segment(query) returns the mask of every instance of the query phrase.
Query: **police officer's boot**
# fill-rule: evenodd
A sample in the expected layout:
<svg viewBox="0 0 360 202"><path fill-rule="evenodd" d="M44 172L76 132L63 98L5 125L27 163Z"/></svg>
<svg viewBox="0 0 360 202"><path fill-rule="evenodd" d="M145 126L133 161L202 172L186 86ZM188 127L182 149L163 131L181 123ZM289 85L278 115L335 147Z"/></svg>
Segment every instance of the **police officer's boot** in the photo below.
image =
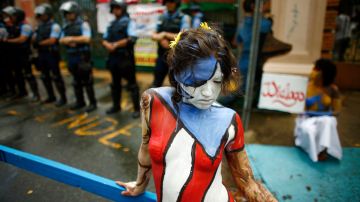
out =
<svg viewBox="0 0 360 202"><path fill-rule="evenodd" d="M62 80L60 81L56 81L56 83L55 84L59 94L60 94L60 98L56 103L55 105L58 107L60 107L66 104L67 103L67 99L66 95L65 88L63 81Z"/></svg>
<svg viewBox="0 0 360 202"><path fill-rule="evenodd" d="M86 104L85 104L83 92L82 85L78 84L73 84L76 100L76 102L69 108L72 110L77 110L82 108L85 107Z"/></svg>
<svg viewBox="0 0 360 202"><path fill-rule="evenodd" d="M86 111L89 112L94 111L97 107L97 103L96 101L94 89L92 84L88 85L86 85L86 90L87 94L90 104L87 108Z"/></svg>
<svg viewBox="0 0 360 202"><path fill-rule="evenodd" d="M113 106L106 111L107 114L111 114L116 113L120 111L121 111L121 107L120 103L121 97L121 86L114 86L112 83L111 88L111 92L113 104Z"/></svg>
<svg viewBox="0 0 360 202"><path fill-rule="evenodd" d="M53 88L50 78L48 78L44 76L43 78L42 76L42 79L43 83L48 95L47 99L42 102L46 103L51 103L55 101L56 101L56 99L54 93Z"/></svg>
<svg viewBox="0 0 360 202"><path fill-rule="evenodd" d="M32 101L35 102L39 101L40 99L40 95L38 89L37 83L34 77L28 80L29 82L30 87L33 93Z"/></svg>
<svg viewBox="0 0 360 202"><path fill-rule="evenodd" d="M131 95L134 111L132 114L132 118L136 118L140 117L140 108L139 89L137 85L136 84L134 85L129 87L130 93L131 91Z"/></svg>

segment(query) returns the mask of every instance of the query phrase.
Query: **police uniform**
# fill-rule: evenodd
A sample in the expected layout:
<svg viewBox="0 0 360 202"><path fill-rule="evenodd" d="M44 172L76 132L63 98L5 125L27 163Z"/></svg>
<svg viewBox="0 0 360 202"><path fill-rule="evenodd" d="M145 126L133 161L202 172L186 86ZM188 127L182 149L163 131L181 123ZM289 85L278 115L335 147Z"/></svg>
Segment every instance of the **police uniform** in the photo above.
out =
<svg viewBox="0 0 360 202"><path fill-rule="evenodd" d="M103 39L111 43L116 42L123 39L128 39L127 45L124 47L118 47L115 51L110 53L107 62L107 68L110 70L112 78L111 90L112 90L113 107L107 113L112 113L120 110L121 92L122 91L121 84L121 79L124 78L128 81L128 90L130 91L133 103L135 114L134 112L133 116L139 112L139 88L136 82L135 71L134 45L136 41L137 37L136 33L134 32L135 28L135 24L132 22L127 13L119 18L112 21L104 34Z"/></svg>
<svg viewBox="0 0 360 202"><path fill-rule="evenodd" d="M189 29L190 27L190 17L177 10L176 12L172 13L171 13L167 11L162 15L160 16L157 27L157 33L164 32L177 33L184 29ZM155 87L159 87L163 85L162 84L169 70L169 69L168 65L166 61L166 57L165 52L166 54L167 49L163 48L158 42L158 57L156 61L155 72L154 71L155 77L153 83L154 88Z"/></svg>
<svg viewBox="0 0 360 202"><path fill-rule="evenodd" d="M83 89L85 87L91 107L92 106L96 108L96 102L94 90L93 85L93 79L91 59L90 50L90 44L76 44L76 47L66 46L66 50L68 58L68 67L73 77L73 85L76 98L76 103L73 107L73 109L77 109L85 106L84 96ZM91 37L91 29L88 23L84 21L79 17L73 22L67 22L63 28L61 37L76 36L84 36Z"/></svg>
<svg viewBox="0 0 360 202"><path fill-rule="evenodd" d="M43 46L37 45L42 41L50 38L54 38L59 39L61 32L61 27L51 19L46 22L42 22L38 27L35 33L35 43L38 50L39 56L38 64L40 68L42 73L41 77L48 95L47 102L51 102L56 100L53 89L52 82L53 81L61 98L57 104L61 105L66 103L65 85L62 76L60 72L59 64L60 58L59 50L59 46L58 41L56 44Z"/></svg>
<svg viewBox="0 0 360 202"><path fill-rule="evenodd" d="M13 72L15 77L15 81L19 91L17 96L24 97L27 93L26 91L24 77L28 82L33 93L34 99L38 100L40 96L39 95L38 89L35 77L32 73L31 63L29 58L30 52L31 54L30 48L30 44L32 33L32 29L30 25L22 22L20 22L11 27L7 26L8 35L8 39L18 38L22 35L27 37L27 40L23 43L20 44L10 43L7 44L9 53L8 57L10 67Z"/></svg>

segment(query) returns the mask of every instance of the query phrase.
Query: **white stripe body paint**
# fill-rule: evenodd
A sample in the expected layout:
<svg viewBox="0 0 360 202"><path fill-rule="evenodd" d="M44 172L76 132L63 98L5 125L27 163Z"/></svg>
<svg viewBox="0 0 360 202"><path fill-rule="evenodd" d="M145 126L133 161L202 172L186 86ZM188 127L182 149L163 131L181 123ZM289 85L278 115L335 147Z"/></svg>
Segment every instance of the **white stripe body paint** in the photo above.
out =
<svg viewBox="0 0 360 202"><path fill-rule="evenodd" d="M206 194L204 201L205 202L227 202L228 200L228 194L227 190L223 184L222 183L221 166L222 168L221 162L218 168L214 179L209 189Z"/></svg>
<svg viewBox="0 0 360 202"><path fill-rule="evenodd" d="M229 136L226 144L227 146L229 142L232 141L235 136L235 129L234 125L231 125L228 130Z"/></svg>
<svg viewBox="0 0 360 202"><path fill-rule="evenodd" d="M162 188L163 192L162 197L162 201L169 202L176 201L183 186L187 180L191 172L193 161L191 154L192 154L192 148L195 141L183 128L175 136L175 137L168 150L165 158L166 164L165 169L165 173Z"/></svg>

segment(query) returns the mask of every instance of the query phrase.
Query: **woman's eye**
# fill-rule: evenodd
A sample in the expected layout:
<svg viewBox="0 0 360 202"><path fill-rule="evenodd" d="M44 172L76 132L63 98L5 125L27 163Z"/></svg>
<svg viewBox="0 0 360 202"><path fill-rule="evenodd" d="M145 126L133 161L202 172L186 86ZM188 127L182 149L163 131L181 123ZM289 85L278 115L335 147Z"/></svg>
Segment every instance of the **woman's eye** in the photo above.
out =
<svg viewBox="0 0 360 202"><path fill-rule="evenodd" d="M216 79L214 82L214 83L219 84L223 83L222 82L221 80L217 81Z"/></svg>

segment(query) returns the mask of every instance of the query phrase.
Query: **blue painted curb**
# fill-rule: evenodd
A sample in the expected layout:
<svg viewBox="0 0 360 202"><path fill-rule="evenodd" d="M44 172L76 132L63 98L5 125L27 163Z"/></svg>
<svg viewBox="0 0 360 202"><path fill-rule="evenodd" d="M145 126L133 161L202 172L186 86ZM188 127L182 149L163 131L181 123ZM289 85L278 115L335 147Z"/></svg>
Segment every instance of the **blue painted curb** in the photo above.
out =
<svg viewBox="0 0 360 202"><path fill-rule="evenodd" d="M0 146L0 161L4 162L37 174L81 189L114 201L129 202L156 202L156 194L149 192L145 192L144 194L134 197L124 196L120 194L125 188L116 184L115 181L105 178L96 175L85 171L68 166L64 164L41 157L17 150L1 145Z"/></svg>

